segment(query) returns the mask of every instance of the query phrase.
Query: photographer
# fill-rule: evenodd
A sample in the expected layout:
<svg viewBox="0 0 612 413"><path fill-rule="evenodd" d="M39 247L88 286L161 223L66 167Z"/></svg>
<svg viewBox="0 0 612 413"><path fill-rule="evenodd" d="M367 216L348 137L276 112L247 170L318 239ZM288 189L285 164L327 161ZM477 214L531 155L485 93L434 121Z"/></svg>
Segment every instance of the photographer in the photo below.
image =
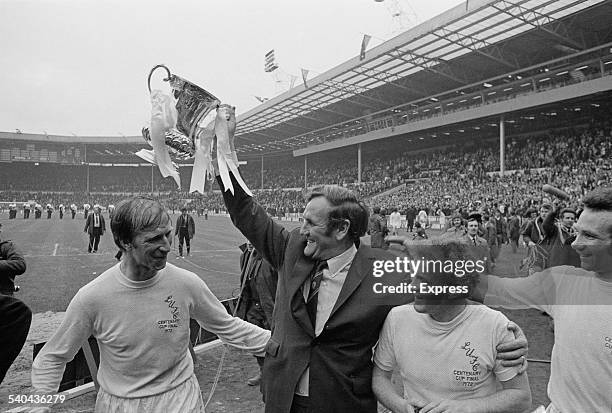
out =
<svg viewBox="0 0 612 413"><path fill-rule="evenodd" d="M23 256L12 241L8 240L3 240L0 238L0 294L12 296L15 290L14 280L16 276L24 273L26 269L26 263ZM2 231L2 225L0 222L0 237Z"/></svg>
<svg viewBox="0 0 612 413"><path fill-rule="evenodd" d="M16 276L24 273L26 269L26 263L22 255L10 240L0 241L0 350L0 384L12 363L18 355L26 339L29 330L32 314L29 308L19 300L12 297L15 291L14 280ZM0 224L0 235L2 230L2 224Z"/></svg>

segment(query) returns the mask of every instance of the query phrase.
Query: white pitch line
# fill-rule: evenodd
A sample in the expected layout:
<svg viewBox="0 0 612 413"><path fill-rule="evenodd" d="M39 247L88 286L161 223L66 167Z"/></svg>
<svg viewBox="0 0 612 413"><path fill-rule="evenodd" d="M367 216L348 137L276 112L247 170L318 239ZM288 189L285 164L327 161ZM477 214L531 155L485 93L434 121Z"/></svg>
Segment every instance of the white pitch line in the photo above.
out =
<svg viewBox="0 0 612 413"><path fill-rule="evenodd" d="M59 244L57 243L56 243L54 248L53 255L54 256L56 256Z"/></svg>

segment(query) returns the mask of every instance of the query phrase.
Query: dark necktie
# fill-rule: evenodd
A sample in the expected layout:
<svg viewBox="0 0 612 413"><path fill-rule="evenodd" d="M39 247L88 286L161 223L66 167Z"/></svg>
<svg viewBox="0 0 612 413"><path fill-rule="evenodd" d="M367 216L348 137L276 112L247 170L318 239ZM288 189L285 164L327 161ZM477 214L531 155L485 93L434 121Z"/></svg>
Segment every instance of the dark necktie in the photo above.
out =
<svg viewBox="0 0 612 413"><path fill-rule="evenodd" d="M476 241L476 237L471 238L473 239L473 242L475 246L477 245Z"/></svg>
<svg viewBox="0 0 612 413"><path fill-rule="evenodd" d="M310 281L310 287L308 296L306 302L307 310L312 323L314 328L316 325L316 318L318 298L318 294L323 274L324 269L327 268L327 261L322 261L317 264L314 272L311 274Z"/></svg>

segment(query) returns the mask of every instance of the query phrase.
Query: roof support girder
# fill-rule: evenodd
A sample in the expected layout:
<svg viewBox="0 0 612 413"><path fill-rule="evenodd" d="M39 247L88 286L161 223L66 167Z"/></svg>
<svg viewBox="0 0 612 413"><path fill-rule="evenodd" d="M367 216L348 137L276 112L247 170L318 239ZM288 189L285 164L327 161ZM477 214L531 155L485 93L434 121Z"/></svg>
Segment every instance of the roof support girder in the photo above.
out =
<svg viewBox="0 0 612 413"><path fill-rule="evenodd" d="M391 102L369 96L364 95L363 93L371 90L366 88L342 82L336 81L330 79L321 84L326 85L353 95L365 99L387 106L393 105L393 102Z"/></svg>
<svg viewBox="0 0 612 413"><path fill-rule="evenodd" d="M288 110L284 108L279 108L279 111L301 118L308 119L321 124L328 124L328 122L323 121L307 115L298 113Z"/></svg>
<svg viewBox="0 0 612 413"><path fill-rule="evenodd" d="M352 114L348 114L334 109L333 110L328 108L329 104L327 105L326 105L318 98L316 99L317 105L309 105L313 111L320 110L335 114L343 116L349 119L353 119L356 115ZM287 100L292 103L296 103L302 105L308 105L303 103L298 100L296 100L291 98Z"/></svg>
<svg viewBox="0 0 612 413"><path fill-rule="evenodd" d="M569 34L574 32L563 22L539 11L522 6L523 1L519 3L515 3L506 0L502 0L497 3L492 4L492 7L503 13L505 13L551 35L561 41L579 50L583 50L586 48L582 31L578 30L576 32L578 38Z"/></svg>
<svg viewBox="0 0 612 413"><path fill-rule="evenodd" d="M397 49L394 51L398 54L394 57L417 66L427 71L429 71L448 78L461 85L465 85L469 83L468 79L458 73L446 62L441 59L434 59L409 51L402 51ZM407 59L403 56L408 56L408 59Z"/></svg>
<svg viewBox="0 0 612 413"><path fill-rule="evenodd" d="M431 33L441 39L463 47L471 51L482 55L512 69L518 69L519 67L518 59L513 55L503 50L498 46L483 39L479 39L473 36L448 29L444 27L442 27Z"/></svg>
<svg viewBox="0 0 612 413"><path fill-rule="evenodd" d="M356 73L377 80L382 81L400 89L413 93L420 95L424 97L428 96L430 93L425 91L420 88L415 86L410 81L410 87L405 85L406 81L396 74L394 74L379 70L371 68L359 67L352 70Z"/></svg>
<svg viewBox="0 0 612 413"><path fill-rule="evenodd" d="M337 89L332 90L328 92L329 89L326 90L325 85L321 84L314 87L323 86L323 89L317 89L316 91L321 94L325 96L329 96L340 99L344 101L347 101L353 104L367 108L371 109L371 105L361 102L355 99L361 95L353 95L349 97L345 96L347 92Z"/></svg>

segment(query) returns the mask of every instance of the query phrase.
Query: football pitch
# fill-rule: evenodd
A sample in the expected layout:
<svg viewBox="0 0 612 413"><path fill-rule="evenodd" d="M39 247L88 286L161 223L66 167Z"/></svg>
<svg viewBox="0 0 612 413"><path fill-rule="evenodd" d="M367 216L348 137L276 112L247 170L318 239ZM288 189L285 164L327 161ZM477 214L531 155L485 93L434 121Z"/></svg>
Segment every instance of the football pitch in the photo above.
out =
<svg viewBox="0 0 612 413"><path fill-rule="evenodd" d="M50 311L64 311L72 298L79 289L117 262L114 256L118 250L113 241L108 218L105 215L107 232L102 236L98 253L87 253L89 237L84 231L85 221L80 214L73 220L69 217L62 220L55 214L51 219L27 220L18 218L10 221L5 213L2 219L3 225L1 239L9 239L15 242L25 256L27 264L27 273L17 277L16 282L22 288L15 296L26 302L34 313ZM182 259L178 258L177 237L174 241L168 262L194 272L205 281L218 298L223 299L236 296L239 286L239 245L247 241L233 225L227 216L209 216L208 220L195 216L196 233L191 243L191 255ZM289 228L295 228L299 223L286 222L282 224ZM179 214L173 216L174 224Z"/></svg>
<svg viewBox="0 0 612 413"><path fill-rule="evenodd" d="M73 221L69 215L61 221L56 213L51 219L25 220L19 216L14 220L8 220L8 213L0 214L2 225L1 240L12 239L26 257L27 271L15 280L22 289L14 295L28 304L34 313L63 312L78 290L117 262L114 257L117 251L110 232L109 221L105 214L107 231L101 239L98 254L87 253L88 236L83 230L86 222L80 214ZM179 259L175 241L168 262L191 271L204 280L220 300L237 296L239 289L239 245L247 241L226 216L209 216L208 220L193 215L196 223L196 233L192 241L191 256ZM257 372L257 366L253 357L241 351L229 350L225 358L218 385L207 411L212 412L261 412L263 407L258 389L246 385L246 380ZM549 361L553 338L547 318L535 310L520 311L502 311L513 321L523 328L529 340L529 358ZM21 353L26 355L21 366L13 366L0 387L0 412L18 406L5 404L9 394L29 392L29 366L31 362L32 348L27 343ZM217 348L199 357L195 369L205 402L210 392L223 349ZM533 397L533 406L548 403L546 392L550 364L532 361L528 370ZM513 254L507 244L503 249L494 272L500 275L517 274L517 267L525 251ZM54 407L52 411L77 413L94 411L95 393L90 393ZM298 222L280 222L289 230L299 226ZM11 375L21 373L19 386ZM369 236L362 239L369 245ZM173 216L174 223L179 214Z"/></svg>

